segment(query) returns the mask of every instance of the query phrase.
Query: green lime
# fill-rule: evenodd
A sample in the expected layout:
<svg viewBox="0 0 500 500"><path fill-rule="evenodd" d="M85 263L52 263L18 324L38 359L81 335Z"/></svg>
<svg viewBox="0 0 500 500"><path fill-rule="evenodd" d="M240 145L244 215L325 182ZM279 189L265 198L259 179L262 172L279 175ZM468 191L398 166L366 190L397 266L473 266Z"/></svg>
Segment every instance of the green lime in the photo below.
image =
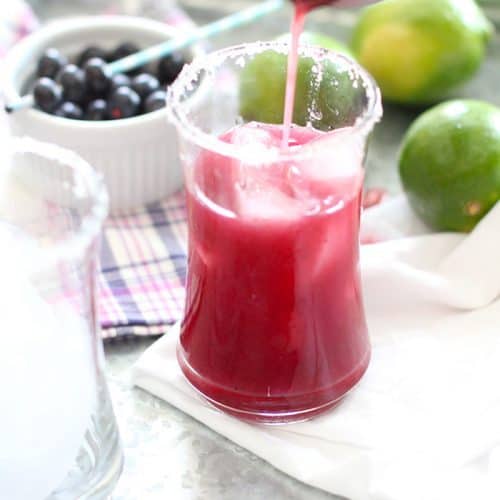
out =
<svg viewBox="0 0 500 500"><path fill-rule="evenodd" d="M330 60L314 61L310 56L299 57L293 122L301 126L311 125L319 130L331 130L339 127L352 125L366 105L366 93L360 77L352 75L349 64L343 60L334 61ZM278 124L283 123L287 68L287 55L270 49L254 56L247 64L241 73L239 90L240 96L240 112L244 120Z"/></svg>
<svg viewBox="0 0 500 500"><path fill-rule="evenodd" d="M454 100L439 105L422 114L411 126L404 139L399 161L399 170L402 183L410 204L418 216L435 230L469 232L500 198L500 109L486 102L471 100Z"/></svg>
<svg viewBox="0 0 500 500"><path fill-rule="evenodd" d="M478 70L484 58L487 43L493 32L492 26L474 0L387 0L365 9L362 13L354 29L351 46L358 60L376 79L385 98L394 102L418 104L436 101L467 80Z"/></svg>

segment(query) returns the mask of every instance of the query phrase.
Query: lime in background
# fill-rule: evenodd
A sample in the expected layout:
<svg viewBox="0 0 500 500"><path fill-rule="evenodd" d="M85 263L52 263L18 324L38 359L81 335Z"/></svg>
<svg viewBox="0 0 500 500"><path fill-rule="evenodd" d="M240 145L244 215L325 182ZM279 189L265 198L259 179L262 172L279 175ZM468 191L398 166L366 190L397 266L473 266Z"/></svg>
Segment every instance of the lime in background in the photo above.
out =
<svg viewBox="0 0 500 500"><path fill-rule="evenodd" d="M500 108L482 101L472 100L453 100L439 105L422 114L411 126L403 141L399 162L399 170L404 190L412 207L418 216L432 228L441 231L470 231L500 198Z"/></svg>
<svg viewBox="0 0 500 500"><path fill-rule="evenodd" d="M379 84L385 99L396 102L410 104L428 103L438 100L474 75L484 60L487 44L493 32L493 27L473 0L386 0L363 10L353 32L351 46L360 63L370 71Z"/></svg>

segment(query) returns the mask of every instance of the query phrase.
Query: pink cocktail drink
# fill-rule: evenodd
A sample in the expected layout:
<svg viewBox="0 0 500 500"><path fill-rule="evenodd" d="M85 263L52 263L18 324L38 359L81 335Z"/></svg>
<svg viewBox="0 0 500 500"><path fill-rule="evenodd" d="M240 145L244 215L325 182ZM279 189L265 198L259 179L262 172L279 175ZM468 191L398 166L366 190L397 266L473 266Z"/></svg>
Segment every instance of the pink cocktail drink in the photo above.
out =
<svg viewBox="0 0 500 500"><path fill-rule="evenodd" d="M273 47L253 44L210 55L189 67L170 90L168 106L179 131L181 154L185 168L189 230L189 252L186 305L178 350L179 364L190 383L212 403L229 413L251 421L278 423L307 419L335 405L359 381L369 364L370 348L363 307L359 271L359 223L366 139L380 114L380 96L371 78L351 60L314 48L303 49L314 59L328 59L330 77L357 77L352 87L363 92L363 99L353 99L353 113L342 110L343 123L322 123L322 131L311 126L290 126L287 144L283 145L284 125L268 125L253 122L242 124L238 112L238 77L246 61ZM316 118L326 98L325 87L313 81L308 96L323 92L314 111ZM344 106L350 96L344 94ZM321 76L327 71L314 71Z"/></svg>
<svg viewBox="0 0 500 500"><path fill-rule="evenodd" d="M285 161L254 167L256 172L241 174L238 164L223 156L207 151L198 160L194 174L193 187L188 190L188 209L190 225L188 295L180 342L179 358L184 372L192 384L214 403L243 416L259 420L279 413L282 419L310 416L334 404L357 383L367 367L370 351L362 303L358 264L358 234L361 188L363 173L359 158L351 177L339 182L334 178L307 178L307 173L294 185L293 172ZM281 145L282 127L247 125L246 140L250 141L255 130L253 144L266 139L266 147ZM297 147L322 138L320 134L309 129L291 128L291 141ZM221 140L231 143L244 131L236 129L223 135ZM302 198L302 189L307 190L307 199Z"/></svg>

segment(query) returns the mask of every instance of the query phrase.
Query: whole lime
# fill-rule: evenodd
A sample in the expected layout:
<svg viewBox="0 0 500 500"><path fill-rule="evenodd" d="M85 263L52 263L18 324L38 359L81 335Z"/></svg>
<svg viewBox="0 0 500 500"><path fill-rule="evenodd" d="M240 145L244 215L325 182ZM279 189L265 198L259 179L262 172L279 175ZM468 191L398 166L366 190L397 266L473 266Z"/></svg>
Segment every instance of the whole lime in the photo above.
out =
<svg viewBox="0 0 500 500"><path fill-rule="evenodd" d="M316 60L309 56L299 56L297 75L293 122L301 126L311 125L317 129L326 131L345 126L353 125L366 106L366 92L361 78L353 73L347 60L343 59L334 60L327 58ZM287 73L287 54L270 49L257 54L249 60L241 73L239 89L240 101L240 114L244 120L278 124L283 123L284 108Z"/></svg>
<svg viewBox="0 0 500 500"><path fill-rule="evenodd" d="M437 101L475 74L484 59L487 43L493 32L493 27L474 0L386 0L364 10L358 20L352 36L351 47L359 62L375 77L386 100L409 104L421 104Z"/></svg>
<svg viewBox="0 0 500 500"><path fill-rule="evenodd" d="M500 198L500 109L486 102L471 100L454 100L439 105L422 114L412 125L404 138L399 160L399 170L402 183L410 204L418 216L432 228L437 230L466 232L470 231Z"/></svg>

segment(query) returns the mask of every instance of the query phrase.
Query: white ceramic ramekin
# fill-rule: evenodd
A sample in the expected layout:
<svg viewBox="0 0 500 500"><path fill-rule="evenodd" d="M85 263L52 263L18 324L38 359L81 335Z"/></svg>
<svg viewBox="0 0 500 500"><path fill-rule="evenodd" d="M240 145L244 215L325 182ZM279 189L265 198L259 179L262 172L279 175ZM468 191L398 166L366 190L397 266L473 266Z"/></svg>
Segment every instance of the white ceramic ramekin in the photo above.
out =
<svg viewBox="0 0 500 500"><path fill-rule="evenodd" d="M98 122L70 120L53 116L35 109L26 109L9 115L10 128L13 136L28 136L41 141L50 142L75 151L102 173L109 192L111 213L126 213L139 206L163 199L179 189L182 184L182 170L178 156L175 128L168 123L165 109L128 119ZM32 79L38 58L47 47L58 47L65 55L73 56L91 44L111 48L122 42L131 41L143 48L178 35L178 30L159 22L140 18L116 16L99 16L69 19L53 22L23 40L10 51L5 59L2 73L4 98L6 102L16 101L26 90L26 83ZM196 47L184 52L188 60L201 53L201 49Z"/></svg>

